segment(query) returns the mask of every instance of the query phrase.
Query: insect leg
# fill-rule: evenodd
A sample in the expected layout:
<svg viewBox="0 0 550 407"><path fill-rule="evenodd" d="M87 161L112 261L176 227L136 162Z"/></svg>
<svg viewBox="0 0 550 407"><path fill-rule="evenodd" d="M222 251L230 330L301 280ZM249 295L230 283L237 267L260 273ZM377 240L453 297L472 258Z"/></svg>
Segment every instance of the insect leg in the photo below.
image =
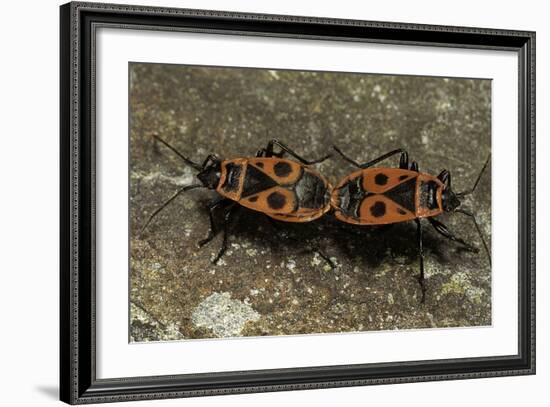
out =
<svg viewBox="0 0 550 407"><path fill-rule="evenodd" d="M286 152L298 160L302 163L306 165L311 165L320 163L326 160L331 157L331 153L321 158L313 160L307 160L302 157L283 143L275 139L269 141L268 146L264 149L265 151L265 157L271 157L273 156L281 158ZM274 153L273 148L274 145L276 145L282 150L278 153Z"/></svg>
<svg viewBox="0 0 550 407"><path fill-rule="evenodd" d="M478 223L476 219L474 214L470 212L459 208L454 211L456 212L464 214L470 217L474 223L474 224L481 239L488 257L489 263L491 266L491 254L487 244L484 238Z"/></svg>
<svg viewBox="0 0 550 407"><path fill-rule="evenodd" d="M204 169L210 161L214 163L217 162L221 161L220 160L215 154L211 154L207 156L202 165L203 170Z"/></svg>
<svg viewBox="0 0 550 407"><path fill-rule="evenodd" d="M335 270L336 266L329 256L324 253L318 245L312 244L310 242L309 247L310 251L316 253L327 262L327 263L331 268ZM266 217L275 230L281 232L280 226L275 219L268 216ZM304 242L300 240L287 235L285 235L285 238L294 242L300 245Z"/></svg>
<svg viewBox="0 0 550 407"><path fill-rule="evenodd" d="M451 187L451 175L449 171L445 169L441 171L441 173L436 177L444 184L448 186L446 187Z"/></svg>
<svg viewBox="0 0 550 407"><path fill-rule="evenodd" d="M210 228L208 234L206 238L198 242L199 248L210 242L218 233L213 214L215 209L232 201L222 197L218 197L208 203L207 207L209 212Z"/></svg>
<svg viewBox="0 0 550 407"><path fill-rule="evenodd" d="M213 264L216 264L226 251L227 249L228 238L229 232L229 228L232 220L231 218L234 213L239 213L238 211L240 208L233 203L228 209L224 216L223 234L223 238L222 245L217 255L212 261Z"/></svg>
<svg viewBox="0 0 550 407"><path fill-rule="evenodd" d="M329 256L324 253L318 246L311 246L311 250L315 253L317 253L331 268L333 271L336 267L336 266Z"/></svg>
<svg viewBox="0 0 550 407"><path fill-rule="evenodd" d="M267 157L269 158L274 157L281 158L284 156L285 152L286 151L281 151L277 153L276 153L272 151L270 153L267 148L263 148L259 150L258 150L256 154L256 157Z"/></svg>
<svg viewBox="0 0 550 407"><path fill-rule="evenodd" d="M422 294L421 299L421 303L425 303L425 297L426 289L425 282L424 263L422 230L420 219L419 221L418 217L415 221L417 225L417 237L418 247L420 266L420 274L418 279L421 289Z"/></svg>
<svg viewBox="0 0 550 407"><path fill-rule="evenodd" d="M428 219L435 230L443 236L455 242L460 244L470 251L476 253L480 252L477 248L469 244L461 238L455 236L444 224L433 218L428 218Z"/></svg>
<svg viewBox="0 0 550 407"><path fill-rule="evenodd" d="M372 166L392 156L400 153L403 154L407 154L406 158L408 161L408 155L405 150L399 149L393 150L375 159L365 163L361 164L358 163L349 157L344 154L337 146L333 146L334 150L345 160L351 164L359 168L364 169ZM403 161L405 159L402 155ZM401 159L400 162L401 164Z"/></svg>
<svg viewBox="0 0 550 407"><path fill-rule="evenodd" d="M402 169L408 169L409 165L409 159L408 154L407 152L403 152L402 154L401 152L399 168Z"/></svg>
<svg viewBox="0 0 550 407"><path fill-rule="evenodd" d="M412 171L419 172L419 170L418 163L415 161L414 160L411 164L410 169Z"/></svg>

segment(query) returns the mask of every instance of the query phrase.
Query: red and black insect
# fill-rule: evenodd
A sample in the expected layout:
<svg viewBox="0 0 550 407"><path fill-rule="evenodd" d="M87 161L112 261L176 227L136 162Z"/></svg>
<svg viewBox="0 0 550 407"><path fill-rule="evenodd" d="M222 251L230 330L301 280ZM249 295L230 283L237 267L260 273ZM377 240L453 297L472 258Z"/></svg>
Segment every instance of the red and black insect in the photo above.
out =
<svg viewBox="0 0 550 407"><path fill-rule="evenodd" d="M219 232L214 217L214 211L223 209L223 240L221 249L212 262L217 263L227 248L228 227L234 220L236 209L240 206L263 213L273 219L286 222L311 222L330 210L330 199L332 188L328 180L309 166L324 161L329 158L331 154L316 160L307 161L278 140L271 140L266 147L258 151L255 157L239 158L223 160L212 154L207 157L201 165L192 161L156 135L152 136L178 155L185 163L198 171L197 177L200 183L186 186L178 191L152 214L142 229L143 231L159 212L183 192L198 188L214 189L219 195L207 205L210 221L210 229L207 237L199 242L199 247L211 241ZM282 158L286 152L298 161ZM277 153L273 152L275 145L282 149Z"/></svg>
<svg viewBox="0 0 550 407"><path fill-rule="evenodd" d="M420 262L420 272L419 281L422 292L422 303L425 298L424 264L422 238L422 227L420 219L426 218L438 233L462 246L468 250L477 253L478 249L455 235L443 223L433 218L445 212L461 213L472 219L482 241L490 261L490 253L478 223L473 213L460 207L461 203L460 199L474 192L490 159L489 155L472 188L464 192L456 193L451 189L451 173L445 169L437 176L419 172L418 164L413 161L409 168L408 153L402 149L396 149L364 164L359 164L344 154L341 150L334 146L335 150L347 161L359 169L343 178L332 191L331 204L337 219L347 223L359 225L382 225L415 220L417 227L417 239ZM374 165L396 154L401 154L399 168L373 168Z"/></svg>

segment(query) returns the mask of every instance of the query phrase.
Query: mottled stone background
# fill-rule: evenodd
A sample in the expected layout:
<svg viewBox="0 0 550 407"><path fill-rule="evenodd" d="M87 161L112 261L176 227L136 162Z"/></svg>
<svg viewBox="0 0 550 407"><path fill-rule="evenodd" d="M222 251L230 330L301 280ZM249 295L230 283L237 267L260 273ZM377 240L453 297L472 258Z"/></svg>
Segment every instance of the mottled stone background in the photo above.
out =
<svg viewBox="0 0 550 407"><path fill-rule="evenodd" d="M216 195L214 191L196 190L184 194L161 212L141 235L139 231L153 211L182 186L194 182L194 171L166 148L154 144L150 134L157 133L183 153L200 162L210 153L229 158L252 155L271 138L279 138L307 158L322 157L335 144L362 163L400 146L407 149L422 171L437 175L444 167L452 172L454 189L459 191L471 186L490 151L491 81L485 80L201 67L130 63L130 135L131 307L130 334L132 342L236 336L279 335L421 328L491 325L491 271L485 251L470 253L436 233L426 221L424 244L428 290L425 304L420 304L419 274L415 223L399 224L389 228L363 227L340 225L330 216L308 224L283 224L276 230L264 216L244 209L231 235L229 250L217 266L210 262L221 245L221 235L200 250L196 243L207 235L209 223L205 204ZM477 214L488 242L490 242L490 171L486 172L475 195L463 203ZM471 220L458 214L439 217L458 235L483 248ZM333 183L354 169L337 156L317 166ZM309 246L318 245L338 266L333 270ZM397 166L398 156L385 165Z"/></svg>

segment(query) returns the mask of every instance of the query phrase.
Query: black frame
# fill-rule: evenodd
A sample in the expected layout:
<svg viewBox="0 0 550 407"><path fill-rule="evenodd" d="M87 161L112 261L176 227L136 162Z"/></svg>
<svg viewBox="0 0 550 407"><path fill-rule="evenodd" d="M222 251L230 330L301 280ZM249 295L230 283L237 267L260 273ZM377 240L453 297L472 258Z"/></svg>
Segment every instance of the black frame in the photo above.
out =
<svg viewBox="0 0 550 407"><path fill-rule="evenodd" d="M60 294L60 399L73 404L303 389L531 374L535 374L535 36L534 32L287 16L72 2L61 6L60 67L60 152L61 156L60 175L61 184L60 209ZM114 379L96 379L95 318L95 97L95 56L94 40L96 27L106 25L134 29L183 31L341 41L351 41L515 51L519 54L519 192L519 288L519 349L517 355L356 365L315 367Z"/></svg>

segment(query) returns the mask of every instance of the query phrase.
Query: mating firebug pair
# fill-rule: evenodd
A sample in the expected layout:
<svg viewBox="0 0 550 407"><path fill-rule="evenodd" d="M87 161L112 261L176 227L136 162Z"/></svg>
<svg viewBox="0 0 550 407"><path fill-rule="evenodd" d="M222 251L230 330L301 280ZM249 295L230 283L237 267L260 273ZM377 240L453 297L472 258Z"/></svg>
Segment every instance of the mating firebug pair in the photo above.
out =
<svg viewBox="0 0 550 407"><path fill-rule="evenodd" d="M419 172L418 163L413 161L410 166L407 151L397 149L363 164L356 163L335 146L334 150L344 159L359 169L344 177L334 188L319 172L310 167L331 158L331 154L316 160L308 161L279 141L272 140L253 157L224 160L210 154L201 165L192 161L155 134L154 138L176 153L185 163L198 171L197 177L200 183L185 186L179 190L149 217L142 231L159 212L183 192L197 188L206 188L214 190L219 194L208 205L210 224L208 236L198 244L201 246L211 241L219 231L212 214L219 209L224 209L223 241L222 247L213 261L217 263L227 248L227 227L236 209L239 205L265 214L275 220L286 222L307 222L315 220L332 210L337 219L346 223L358 225L383 225L414 220L417 226L417 239L420 262L420 275L418 279L422 290L422 303L425 297L424 268L421 219L426 218L438 233L471 251L478 252L477 248L452 234L446 226L434 218L444 212L462 213L472 219L490 259L490 253L474 214L461 208L461 198L474 192L489 161L489 156L472 188L457 194L451 189L451 173L445 169L437 176ZM400 168L374 167L378 163L400 153ZM282 158L286 152L298 161ZM281 149L278 153L273 152L275 145Z"/></svg>

